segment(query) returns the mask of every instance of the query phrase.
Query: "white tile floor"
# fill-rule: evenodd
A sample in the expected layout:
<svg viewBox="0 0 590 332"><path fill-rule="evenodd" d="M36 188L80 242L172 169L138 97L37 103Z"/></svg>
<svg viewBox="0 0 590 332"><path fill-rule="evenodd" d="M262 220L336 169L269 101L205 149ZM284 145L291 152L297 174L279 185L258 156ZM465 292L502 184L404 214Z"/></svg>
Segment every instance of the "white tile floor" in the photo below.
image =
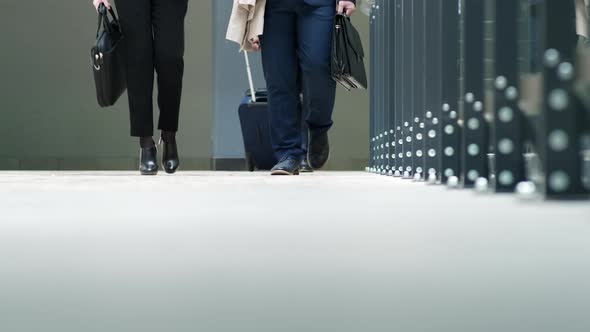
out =
<svg viewBox="0 0 590 332"><path fill-rule="evenodd" d="M190 172L174 176L140 177L134 173L116 172L96 173L0 172L0 332L87 332L183 331L213 332L394 331L411 332L549 332L590 331L590 203L523 202L510 195L482 195L361 173L321 173L292 177L270 177L265 174Z"/></svg>

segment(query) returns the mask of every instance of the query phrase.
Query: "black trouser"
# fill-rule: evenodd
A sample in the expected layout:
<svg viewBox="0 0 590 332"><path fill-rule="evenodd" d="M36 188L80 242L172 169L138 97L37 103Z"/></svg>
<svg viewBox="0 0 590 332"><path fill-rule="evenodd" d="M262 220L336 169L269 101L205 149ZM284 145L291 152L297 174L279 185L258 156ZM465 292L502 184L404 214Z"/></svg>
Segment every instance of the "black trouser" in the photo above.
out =
<svg viewBox="0 0 590 332"><path fill-rule="evenodd" d="M157 73L158 93L158 104L160 112L158 129L176 132L178 128L184 66L184 20L187 12L188 0L117 0L116 4L119 12L122 29L126 42L128 54L128 92L130 112L131 136L142 137L153 135L153 100L154 68Z"/></svg>

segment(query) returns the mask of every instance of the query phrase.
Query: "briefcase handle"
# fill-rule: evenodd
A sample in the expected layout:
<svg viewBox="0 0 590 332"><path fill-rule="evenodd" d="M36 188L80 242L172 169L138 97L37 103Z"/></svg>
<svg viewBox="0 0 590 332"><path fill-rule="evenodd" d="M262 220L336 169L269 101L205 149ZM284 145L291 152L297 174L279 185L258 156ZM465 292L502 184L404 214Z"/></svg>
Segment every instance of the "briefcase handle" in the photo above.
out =
<svg viewBox="0 0 590 332"><path fill-rule="evenodd" d="M343 0L337 0L335 1L336 5L336 10L338 10L339 2ZM340 15L342 15L346 17L349 17L346 15L346 11L342 11L344 12Z"/></svg>
<svg viewBox="0 0 590 332"><path fill-rule="evenodd" d="M98 16L98 26L96 36L99 37L101 25L105 28L104 29L111 33L113 32L111 28L111 21L109 21L108 13L111 13L110 14L112 18L112 22L114 22L118 25L119 25L119 21L117 16L115 12L112 8L112 7L107 10L106 6L102 3L99 6L98 11L99 15Z"/></svg>

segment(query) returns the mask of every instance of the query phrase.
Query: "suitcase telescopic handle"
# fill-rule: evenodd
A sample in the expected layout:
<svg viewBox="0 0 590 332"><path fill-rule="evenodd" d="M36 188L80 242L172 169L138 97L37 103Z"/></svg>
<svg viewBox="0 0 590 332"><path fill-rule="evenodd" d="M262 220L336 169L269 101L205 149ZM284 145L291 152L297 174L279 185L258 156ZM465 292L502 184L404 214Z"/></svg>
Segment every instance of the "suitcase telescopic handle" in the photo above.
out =
<svg viewBox="0 0 590 332"><path fill-rule="evenodd" d="M244 54L246 65L247 72L250 89L250 93L252 98L252 102L256 103L257 102L256 97L256 92L254 86L253 77L249 59L248 52L244 49Z"/></svg>

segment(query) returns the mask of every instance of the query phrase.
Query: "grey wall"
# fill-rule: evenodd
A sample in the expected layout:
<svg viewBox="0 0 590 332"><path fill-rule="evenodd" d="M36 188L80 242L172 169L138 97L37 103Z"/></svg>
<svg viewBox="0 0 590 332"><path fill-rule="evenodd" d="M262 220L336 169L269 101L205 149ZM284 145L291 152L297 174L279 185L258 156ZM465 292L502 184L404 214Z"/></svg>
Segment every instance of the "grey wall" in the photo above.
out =
<svg viewBox="0 0 590 332"><path fill-rule="evenodd" d="M0 20L4 26L0 36L0 169L31 169L35 170L80 169L136 169L137 142L128 136L128 113L126 96L112 109L102 110L96 105L89 55L96 27L96 16L88 0L62 0L42 5L36 1L2 0L0 4ZM237 106L247 85L243 56L237 52L237 47L224 39L231 1L219 1L191 0L187 20L187 39L185 84L179 140L184 169L209 169L211 158L243 158L243 146L237 113ZM335 120L336 124L332 134L333 155L327 169L359 169L365 165L367 157L368 117L368 101L366 92L350 94L339 90ZM253 54L252 61L258 88L264 86L259 57ZM355 17L355 23L368 42L368 19L360 14Z"/></svg>
<svg viewBox="0 0 590 332"><path fill-rule="evenodd" d="M89 52L96 29L96 15L89 0L62 0L45 3L37 1L1 0L0 5L0 18L5 26L0 33L1 56L0 65L0 169L136 169L137 141L129 137L128 113L126 95L114 109L99 110L95 98L89 56ZM211 3L207 1L191 2L186 28L188 33L186 56L185 92L183 101L180 140L185 168L208 168L211 152L212 92L212 52L209 46L212 38Z"/></svg>

